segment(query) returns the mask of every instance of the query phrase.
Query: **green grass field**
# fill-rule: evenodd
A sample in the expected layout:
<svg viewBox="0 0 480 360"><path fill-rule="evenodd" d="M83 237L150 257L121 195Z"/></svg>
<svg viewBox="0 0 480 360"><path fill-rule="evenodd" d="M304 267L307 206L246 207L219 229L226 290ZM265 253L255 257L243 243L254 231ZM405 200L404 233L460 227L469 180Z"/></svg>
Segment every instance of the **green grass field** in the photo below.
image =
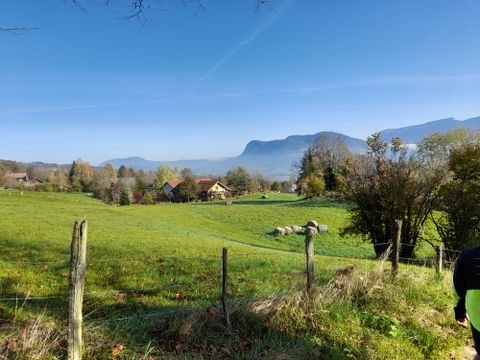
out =
<svg viewBox="0 0 480 360"><path fill-rule="evenodd" d="M338 233L348 220L347 205L326 200L304 201L292 195L274 194L263 201L258 195L239 199L228 206L222 203L166 204L147 206L112 207L82 194L35 193L0 190L0 298L56 297L60 298L28 301L0 301L0 346L7 347L1 358L32 358L32 351L9 344L17 326L20 330L40 316L43 327L59 329L59 338L64 337L67 306L69 248L73 221L86 216L89 222L85 311L86 358L154 359L158 358L187 359L216 358L347 359L351 358L394 359L456 358L454 353L465 341L466 332L455 332L450 305L450 277L447 272L445 279L437 279L431 269L402 265L400 279L393 285L388 279L388 271L374 279L368 276L379 271L371 246L356 239L342 239ZM164 338L170 330L164 323L181 322L186 314L218 304L221 286L221 247L229 247L230 297L233 304L246 304L276 295L289 303L266 320L247 327L254 330L232 345L232 337L208 340L205 348L188 344L170 346ZM301 234L275 238L270 234L276 226L305 223L311 219L328 224L330 232L316 236L316 281L320 294L312 306L315 314L305 315L303 301L291 304L304 288L304 238ZM53 343L40 358L61 358L65 347L62 340ZM338 278L337 271L352 265L357 266L351 278ZM358 286L357 291L341 283L348 280ZM240 349L226 355L226 348Z"/></svg>

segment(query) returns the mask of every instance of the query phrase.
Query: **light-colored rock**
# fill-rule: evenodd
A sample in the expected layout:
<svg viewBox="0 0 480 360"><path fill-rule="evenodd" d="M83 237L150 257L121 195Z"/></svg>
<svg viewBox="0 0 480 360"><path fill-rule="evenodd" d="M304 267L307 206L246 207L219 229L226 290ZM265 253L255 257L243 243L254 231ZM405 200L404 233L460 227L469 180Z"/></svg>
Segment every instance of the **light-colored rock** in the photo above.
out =
<svg viewBox="0 0 480 360"><path fill-rule="evenodd" d="M289 226L293 229L294 233L297 233L301 231L302 229L302 227L298 225L291 225Z"/></svg>
<svg viewBox="0 0 480 360"><path fill-rule="evenodd" d="M290 226L287 226L285 227L286 235L290 235L294 233L294 229Z"/></svg>
<svg viewBox="0 0 480 360"><path fill-rule="evenodd" d="M282 236L286 234L286 230L285 229L281 227L277 227L276 229L275 227L274 234L276 236Z"/></svg>
<svg viewBox="0 0 480 360"><path fill-rule="evenodd" d="M327 233L328 231L328 226L324 224L319 224L317 227L319 233Z"/></svg>

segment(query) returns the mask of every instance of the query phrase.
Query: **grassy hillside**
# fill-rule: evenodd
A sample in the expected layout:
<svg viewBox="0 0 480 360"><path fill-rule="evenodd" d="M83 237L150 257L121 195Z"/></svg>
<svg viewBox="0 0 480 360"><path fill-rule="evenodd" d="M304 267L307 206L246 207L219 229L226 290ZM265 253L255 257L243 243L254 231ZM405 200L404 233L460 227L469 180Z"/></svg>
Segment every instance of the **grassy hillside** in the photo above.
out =
<svg viewBox="0 0 480 360"><path fill-rule="evenodd" d="M92 358L184 358L326 358L405 359L444 358L464 343L465 332L456 332L451 320L449 276L439 281L429 269L404 266L398 283L392 284L377 261L348 258L367 258L374 255L371 247L354 239L342 239L337 235L347 218L347 206L328 201L307 202L290 195L272 195L264 201L257 196L241 199L228 206L222 203L166 204L151 206L112 207L80 194L59 194L0 191L0 298L60 296L60 298L22 302L0 301L0 346L7 358L31 358L42 346L45 350L40 358L61 356L64 346L69 245L73 220L86 216L89 220L88 264L85 301L87 357ZM303 224L310 218L329 225L329 233L320 235L315 239L318 294L310 303L302 296L304 263L302 234L276 238L270 234L276 226ZM224 245L229 248L231 302L235 304L234 335L224 336L216 309L209 306L218 304L221 275L221 249ZM51 340L41 345L27 341L17 334L34 334L35 329ZM351 270L338 272L354 264Z"/></svg>

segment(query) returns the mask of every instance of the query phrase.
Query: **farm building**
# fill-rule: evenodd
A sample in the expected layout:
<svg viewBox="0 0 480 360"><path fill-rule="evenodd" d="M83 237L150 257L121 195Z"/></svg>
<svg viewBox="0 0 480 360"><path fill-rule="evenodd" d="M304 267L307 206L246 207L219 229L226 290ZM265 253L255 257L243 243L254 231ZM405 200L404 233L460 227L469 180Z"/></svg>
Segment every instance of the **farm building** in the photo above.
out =
<svg viewBox="0 0 480 360"><path fill-rule="evenodd" d="M29 182L27 173L6 173L5 176L7 182L12 183L18 183Z"/></svg>
<svg viewBox="0 0 480 360"><path fill-rule="evenodd" d="M170 197L173 196L174 196L174 190L181 182L182 184L182 180L178 179L175 179L168 181L164 184L164 188L163 186L166 195Z"/></svg>
<svg viewBox="0 0 480 360"><path fill-rule="evenodd" d="M198 186L198 198L203 201L207 201L219 199L225 199L230 196L232 190L225 185L219 181L208 178L198 178L193 180ZM176 179L168 181L164 184L164 190L166 195L171 197L175 196L175 192L178 187L183 181L179 179Z"/></svg>
<svg viewBox="0 0 480 360"><path fill-rule="evenodd" d="M199 188L199 192L198 197L203 201L216 200L221 199L225 199L231 194L232 190L218 180L206 179L194 179Z"/></svg>

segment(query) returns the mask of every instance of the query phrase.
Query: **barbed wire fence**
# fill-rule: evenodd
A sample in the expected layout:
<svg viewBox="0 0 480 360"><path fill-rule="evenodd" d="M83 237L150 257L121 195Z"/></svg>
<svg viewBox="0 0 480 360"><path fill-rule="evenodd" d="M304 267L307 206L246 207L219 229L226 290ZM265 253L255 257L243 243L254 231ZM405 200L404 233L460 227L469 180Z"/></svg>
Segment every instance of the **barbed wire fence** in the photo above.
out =
<svg viewBox="0 0 480 360"><path fill-rule="evenodd" d="M175 255L163 256L157 259L147 258L113 258L86 260L87 244L87 220L82 220L75 222L71 245L70 261L30 261L0 260L2 264L39 266L62 265L69 270L69 285L67 293L56 294L43 296L32 296L28 293L20 296L9 295L4 297L0 297L0 302L14 302L22 306L28 302L48 303L53 301L58 302L68 302L68 359L77 360L82 359L83 340L82 333L84 320L90 324L94 325L123 322L138 319L159 318L172 315L190 312L195 309L191 306L170 308L125 316L118 314L121 310L102 318L91 318L96 309L84 315L83 301L85 296L89 297L101 294L112 294L119 296L126 294L132 294L140 297L155 292L181 288L186 285L179 283L168 283L153 287L84 291L87 265L135 262L144 264L163 263L167 260L177 261L182 260L206 260L222 267L220 296L218 300L227 329L231 328L229 304L229 286L228 249L224 246L221 256L179 256ZM397 227L396 239L389 242L373 244L379 246L387 247L387 253L392 263L392 279L397 277L399 262L416 265L426 266L435 268L438 274L442 273L444 266L452 268L456 260L448 260L444 258L444 253L449 253L448 259L454 259L462 252L454 249L445 249L439 245L436 249L436 257L413 258L401 257L400 250L402 246L414 246L416 245L401 242L401 222ZM274 252L265 253L253 252L243 252L234 253L234 257L269 256L276 256L280 253L306 257L306 271L305 290L308 295L312 295L315 281L314 274L314 251L313 246L316 233L313 229L307 227L305 234L305 253L278 249ZM18 327L17 323L4 325L0 321L0 330Z"/></svg>

